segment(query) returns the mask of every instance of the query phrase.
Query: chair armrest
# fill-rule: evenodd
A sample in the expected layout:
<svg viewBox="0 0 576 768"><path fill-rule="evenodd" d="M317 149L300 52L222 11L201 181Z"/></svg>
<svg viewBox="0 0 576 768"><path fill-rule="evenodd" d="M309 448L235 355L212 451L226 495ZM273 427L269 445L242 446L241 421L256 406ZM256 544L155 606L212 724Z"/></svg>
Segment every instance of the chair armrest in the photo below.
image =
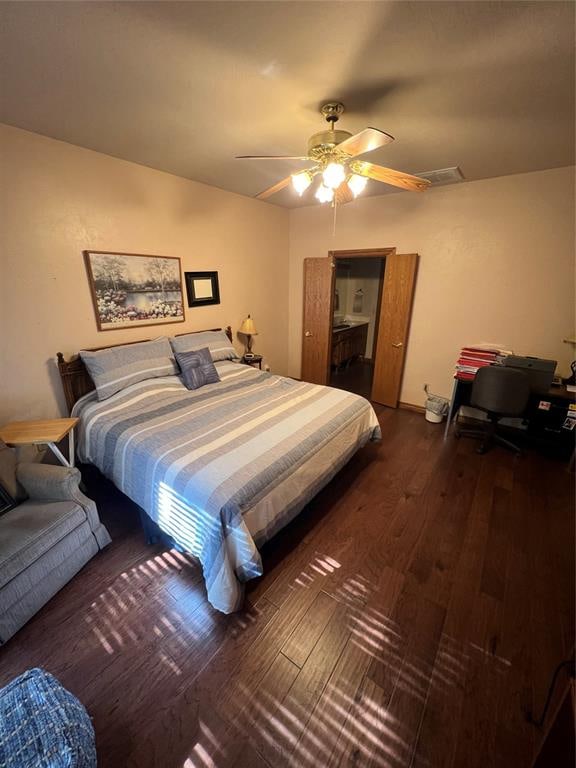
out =
<svg viewBox="0 0 576 768"><path fill-rule="evenodd" d="M95 502L81 492L79 486L81 475L78 469L61 466L42 464L23 463L17 466L17 477L30 498L42 501L73 501L83 508L92 531L100 548L105 547L111 540L107 530L100 520Z"/></svg>
<svg viewBox="0 0 576 768"><path fill-rule="evenodd" d="M20 463L17 468L17 476L29 497L33 499L54 501L77 500L74 495L79 492L79 485L81 477L80 473L76 468L35 463Z"/></svg>

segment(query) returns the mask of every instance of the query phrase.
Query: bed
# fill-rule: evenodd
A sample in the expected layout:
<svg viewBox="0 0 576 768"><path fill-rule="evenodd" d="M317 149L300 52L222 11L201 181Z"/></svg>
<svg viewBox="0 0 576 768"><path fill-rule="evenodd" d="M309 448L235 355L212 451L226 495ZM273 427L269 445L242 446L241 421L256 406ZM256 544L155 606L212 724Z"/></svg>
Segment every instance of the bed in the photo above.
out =
<svg viewBox="0 0 576 768"><path fill-rule="evenodd" d="M59 366L72 415L78 416L78 459L93 464L168 534L179 546L199 559L203 569L209 603L226 614L242 607L244 582L263 573L259 547L292 520L363 444L381 437L377 418L368 400L350 393L270 374L231 359L214 362L221 381L190 391L176 374L136 382L100 402L79 357L67 362L59 355Z"/></svg>

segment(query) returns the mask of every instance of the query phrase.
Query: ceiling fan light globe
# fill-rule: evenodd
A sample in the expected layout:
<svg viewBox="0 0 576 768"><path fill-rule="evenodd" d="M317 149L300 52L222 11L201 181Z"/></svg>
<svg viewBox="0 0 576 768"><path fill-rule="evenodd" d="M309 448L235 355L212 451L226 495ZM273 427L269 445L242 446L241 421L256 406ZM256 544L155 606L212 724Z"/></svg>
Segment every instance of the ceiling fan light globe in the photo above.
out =
<svg viewBox="0 0 576 768"><path fill-rule="evenodd" d="M348 180L347 183L350 190L353 194L355 198L356 197L363 192L366 187L368 180L366 177L361 176L357 174L353 174Z"/></svg>
<svg viewBox="0 0 576 768"><path fill-rule="evenodd" d="M291 178L293 187L300 196L303 194L310 185L312 181L312 177L310 173L305 171L294 174L292 174Z"/></svg>
<svg viewBox="0 0 576 768"><path fill-rule="evenodd" d="M316 191L315 196L321 203L330 202L334 199L334 190L331 188L321 184Z"/></svg>
<svg viewBox="0 0 576 768"><path fill-rule="evenodd" d="M324 185L332 189L337 189L345 179L346 173L344 166L340 163L332 162L327 165L322 174Z"/></svg>

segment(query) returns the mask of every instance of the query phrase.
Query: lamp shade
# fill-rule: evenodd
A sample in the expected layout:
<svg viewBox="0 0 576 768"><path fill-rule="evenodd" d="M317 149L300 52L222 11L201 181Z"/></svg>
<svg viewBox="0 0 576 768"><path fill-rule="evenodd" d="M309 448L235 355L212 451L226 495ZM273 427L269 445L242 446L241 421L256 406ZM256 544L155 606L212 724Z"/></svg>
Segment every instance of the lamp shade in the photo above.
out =
<svg viewBox="0 0 576 768"><path fill-rule="evenodd" d="M248 317L243 321L241 326L239 332L243 334L252 336L258 334L253 321L249 314Z"/></svg>

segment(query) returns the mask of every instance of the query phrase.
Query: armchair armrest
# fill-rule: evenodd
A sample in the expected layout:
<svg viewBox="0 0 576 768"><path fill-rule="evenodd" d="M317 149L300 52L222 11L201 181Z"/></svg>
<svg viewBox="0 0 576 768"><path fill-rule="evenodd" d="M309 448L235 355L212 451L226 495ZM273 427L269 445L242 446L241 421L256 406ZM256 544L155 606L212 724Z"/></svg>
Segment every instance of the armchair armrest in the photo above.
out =
<svg viewBox="0 0 576 768"><path fill-rule="evenodd" d="M92 531L101 549L107 545L111 539L104 525L100 521L95 503L81 492L79 486L81 475L78 469L60 466L41 464L23 463L17 466L17 478L30 498L43 501L73 501L83 508Z"/></svg>
<svg viewBox="0 0 576 768"><path fill-rule="evenodd" d="M77 500L75 494L79 493L80 473L76 468L35 463L20 463L17 468L17 477L30 498L51 501Z"/></svg>

